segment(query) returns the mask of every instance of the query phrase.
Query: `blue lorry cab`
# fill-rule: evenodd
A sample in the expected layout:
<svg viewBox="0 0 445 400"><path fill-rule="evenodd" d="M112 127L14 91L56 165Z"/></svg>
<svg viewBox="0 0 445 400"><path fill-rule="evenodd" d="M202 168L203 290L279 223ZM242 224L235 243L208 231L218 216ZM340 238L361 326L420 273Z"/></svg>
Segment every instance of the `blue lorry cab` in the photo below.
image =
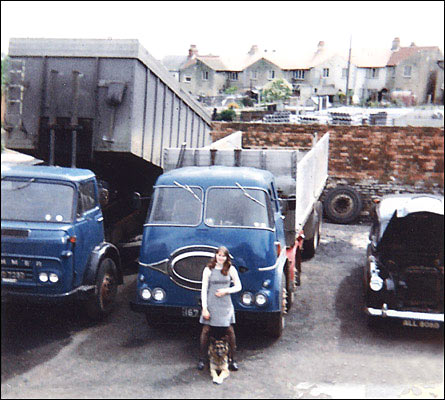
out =
<svg viewBox="0 0 445 400"><path fill-rule="evenodd" d="M139 260L139 271L136 300L130 303L133 310L146 313L148 318L184 316L198 317L200 312L200 296L202 272L219 246L224 245L229 249L232 263L238 270L243 288L241 292L231 295L238 318L275 321L282 312L282 299L280 294L286 257L282 219L273 175L268 171L243 167L212 166L208 167L186 167L170 171L160 176L156 182L144 228Z"/></svg>
<svg viewBox="0 0 445 400"><path fill-rule="evenodd" d="M114 296L115 286L122 281L119 271L120 265L117 249L104 241L103 220L95 174L89 170L44 166L11 166L2 164L1 199L1 254L2 300L45 302L49 300L56 301L72 298L90 298L96 288L99 266L106 270L108 282L113 278L113 296L106 299L111 301ZM103 266L104 260L109 265Z"/></svg>

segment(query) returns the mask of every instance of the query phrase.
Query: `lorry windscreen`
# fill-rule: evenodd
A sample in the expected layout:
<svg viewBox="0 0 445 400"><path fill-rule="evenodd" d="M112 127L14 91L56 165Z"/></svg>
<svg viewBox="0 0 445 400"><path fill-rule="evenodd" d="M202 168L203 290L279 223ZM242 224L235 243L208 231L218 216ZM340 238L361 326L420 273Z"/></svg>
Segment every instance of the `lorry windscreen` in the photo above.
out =
<svg viewBox="0 0 445 400"><path fill-rule="evenodd" d="M73 210L74 188L68 184L41 182L33 179L21 180L11 180L3 178L1 182L1 218L4 220L38 222L50 222L55 223L72 222L73 218Z"/></svg>
<svg viewBox="0 0 445 400"><path fill-rule="evenodd" d="M205 215L205 224L211 226L240 227L260 228L273 229L274 225L273 218L273 214L269 197L265 191L258 189L244 188L240 186L236 188L212 188L208 190Z"/></svg>
<svg viewBox="0 0 445 400"><path fill-rule="evenodd" d="M157 187L155 189L147 219L147 224L162 225L188 225L193 226L197 225L201 222L203 193L201 187L187 186L179 184L174 187Z"/></svg>

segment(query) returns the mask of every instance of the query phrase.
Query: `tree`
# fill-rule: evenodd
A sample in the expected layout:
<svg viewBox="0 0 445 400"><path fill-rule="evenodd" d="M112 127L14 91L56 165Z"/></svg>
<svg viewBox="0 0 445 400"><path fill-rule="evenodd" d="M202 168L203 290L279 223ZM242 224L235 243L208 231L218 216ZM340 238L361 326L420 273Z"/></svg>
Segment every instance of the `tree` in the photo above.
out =
<svg viewBox="0 0 445 400"><path fill-rule="evenodd" d="M264 100L267 102L271 102L288 99L292 93L292 87L286 80L282 79L275 79L266 85L263 89L262 95Z"/></svg>

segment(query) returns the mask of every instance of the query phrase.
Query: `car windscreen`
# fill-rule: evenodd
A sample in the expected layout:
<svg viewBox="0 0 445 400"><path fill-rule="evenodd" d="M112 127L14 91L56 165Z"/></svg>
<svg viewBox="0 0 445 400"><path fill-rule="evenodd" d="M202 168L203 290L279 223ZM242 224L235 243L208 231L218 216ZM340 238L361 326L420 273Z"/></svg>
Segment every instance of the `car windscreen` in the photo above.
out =
<svg viewBox="0 0 445 400"><path fill-rule="evenodd" d="M208 190L205 212L205 222L207 226L230 227L241 227L258 228L273 229L273 214L269 197L266 192L260 189L245 188L240 185L237 187L233 187L212 188Z"/></svg>
<svg viewBox="0 0 445 400"><path fill-rule="evenodd" d="M4 178L1 182L1 216L2 220L61 223L66 222L72 222L73 217L74 187L68 184L44 182L33 179L19 180L12 180Z"/></svg>
<svg viewBox="0 0 445 400"><path fill-rule="evenodd" d="M179 183L173 187L156 187L152 199L146 223L157 225L185 225L194 226L199 224L201 220L203 199L202 189L199 187L192 187Z"/></svg>

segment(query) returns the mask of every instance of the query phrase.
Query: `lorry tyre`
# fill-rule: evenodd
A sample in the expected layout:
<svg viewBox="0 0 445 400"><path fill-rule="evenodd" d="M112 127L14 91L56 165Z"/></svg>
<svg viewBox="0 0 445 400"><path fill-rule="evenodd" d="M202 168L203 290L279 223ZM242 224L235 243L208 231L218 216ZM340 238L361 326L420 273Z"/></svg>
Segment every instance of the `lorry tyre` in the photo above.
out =
<svg viewBox="0 0 445 400"><path fill-rule="evenodd" d="M111 313L114 307L117 293L118 281L115 262L110 258L105 258L100 261L96 281L96 287L94 295L86 302L86 310L87 314L91 319L100 320Z"/></svg>
<svg viewBox="0 0 445 400"><path fill-rule="evenodd" d="M287 270L286 274L288 278L286 280L286 306L285 311L288 312L292 307L294 301L295 293L295 282L293 282L290 278L290 272L288 271Z"/></svg>
<svg viewBox="0 0 445 400"><path fill-rule="evenodd" d="M318 247L319 241L320 243L321 221L321 216L319 216L319 218L317 222L317 228L315 229L313 237L304 241L303 244L302 258L306 260L310 259L314 256Z"/></svg>
<svg viewBox="0 0 445 400"><path fill-rule="evenodd" d="M341 224L347 224L352 222L359 217L362 207L362 201L358 192L350 186L339 186L329 190L323 203L325 214L330 221Z"/></svg>
<svg viewBox="0 0 445 400"><path fill-rule="evenodd" d="M269 336L275 338L279 338L282 334L284 327L285 323L284 314L285 316L286 300L287 295L286 292L286 279L284 273L282 273L281 288L279 295L280 313L278 314L274 314L269 323L268 330L267 332Z"/></svg>

